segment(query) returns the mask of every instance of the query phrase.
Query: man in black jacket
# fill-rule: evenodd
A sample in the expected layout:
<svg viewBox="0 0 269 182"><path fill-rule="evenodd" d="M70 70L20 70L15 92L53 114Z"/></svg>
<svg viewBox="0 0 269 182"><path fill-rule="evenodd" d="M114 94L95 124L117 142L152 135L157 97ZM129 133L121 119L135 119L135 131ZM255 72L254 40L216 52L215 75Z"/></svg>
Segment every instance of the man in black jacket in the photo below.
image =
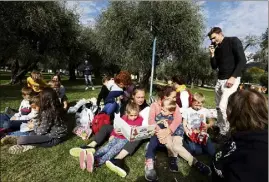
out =
<svg viewBox="0 0 269 182"><path fill-rule="evenodd" d="M217 137L220 142L224 140L226 135L229 130L229 123L227 119L226 113L227 103L229 96L236 91L240 83L241 72L244 67L246 63L246 59L241 41L236 37L224 37L221 28L217 27L213 27L208 34L208 36L212 43L209 47L210 53L210 57L212 69L218 69L218 80L215 87L215 97L217 112L218 113L217 124L220 130L220 135Z"/></svg>

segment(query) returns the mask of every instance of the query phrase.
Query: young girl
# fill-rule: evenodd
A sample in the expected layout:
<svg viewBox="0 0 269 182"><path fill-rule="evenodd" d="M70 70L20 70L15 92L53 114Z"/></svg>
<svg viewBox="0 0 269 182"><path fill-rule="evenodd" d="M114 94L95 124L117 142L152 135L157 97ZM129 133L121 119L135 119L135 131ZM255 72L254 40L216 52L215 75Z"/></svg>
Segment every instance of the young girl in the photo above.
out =
<svg viewBox="0 0 269 182"><path fill-rule="evenodd" d="M116 134L115 129L114 129L110 137L109 141L105 146L101 148L93 155L93 153L88 151L84 150L80 153L80 167L83 169L87 168L88 171L91 172L93 171L93 167L94 165L97 167L103 164L107 161L111 159L115 156L122 150L124 146L128 141L123 135ZM126 115L122 116L122 119L126 121L129 125L134 126L141 126L142 124L143 119L139 114L139 107L137 104L133 103L129 103L126 107Z"/></svg>
<svg viewBox="0 0 269 182"><path fill-rule="evenodd" d="M36 146L41 147L51 147L57 145L63 141L67 134L67 128L64 117L64 112L59 101L57 93L51 88L44 88L40 95L40 111L38 117L38 121L34 128L34 132L29 136L22 136L18 138L17 144L9 148L9 153L14 154L21 153L33 148Z"/></svg>
<svg viewBox="0 0 269 182"><path fill-rule="evenodd" d="M31 76L27 78L27 83L28 87L32 88L34 92L38 93L44 89L42 88L44 88L48 86L46 82L46 81L43 80L40 72L36 71L32 71L31 74Z"/></svg>

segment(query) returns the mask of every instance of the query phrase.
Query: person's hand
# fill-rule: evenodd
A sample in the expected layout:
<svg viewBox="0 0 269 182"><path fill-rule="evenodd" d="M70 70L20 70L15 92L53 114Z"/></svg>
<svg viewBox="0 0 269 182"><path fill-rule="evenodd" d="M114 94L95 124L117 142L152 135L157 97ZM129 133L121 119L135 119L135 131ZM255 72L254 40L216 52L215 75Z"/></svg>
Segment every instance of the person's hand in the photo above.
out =
<svg viewBox="0 0 269 182"><path fill-rule="evenodd" d="M31 119L27 124L27 127L31 129L34 128L34 123Z"/></svg>
<svg viewBox="0 0 269 182"><path fill-rule="evenodd" d="M114 136L110 136L109 138L109 142L110 141L114 139Z"/></svg>
<svg viewBox="0 0 269 182"><path fill-rule="evenodd" d="M193 132L197 134L198 133L201 131L198 129L194 129Z"/></svg>
<svg viewBox="0 0 269 182"><path fill-rule="evenodd" d="M9 119L12 120L16 120L18 119L14 116L13 116Z"/></svg>
<svg viewBox="0 0 269 182"><path fill-rule="evenodd" d="M168 128L164 128L166 129L162 129L158 130L156 134L159 140L160 141L164 140L170 133L170 129Z"/></svg>
<svg viewBox="0 0 269 182"><path fill-rule="evenodd" d="M167 138L163 138L165 139L159 139L159 142L162 144L166 144L167 142Z"/></svg>
<svg viewBox="0 0 269 182"><path fill-rule="evenodd" d="M118 135L122 135L122 132L119 130L115 130L115 133Z"/></svg>
<svg viewBox="0 0 269 182"><path fill-rule="evenodd" d="M210 53L210 57L214 57L215 49L213 45L210 45L209 48Z"/></svg>
<svg viewBox="0 0 269 182"><path fill-rule="evenodd" d="M235 79L234 77L230 77L227 81L225 85L226 85L226 87L230 88L234 85Z"/></svg>

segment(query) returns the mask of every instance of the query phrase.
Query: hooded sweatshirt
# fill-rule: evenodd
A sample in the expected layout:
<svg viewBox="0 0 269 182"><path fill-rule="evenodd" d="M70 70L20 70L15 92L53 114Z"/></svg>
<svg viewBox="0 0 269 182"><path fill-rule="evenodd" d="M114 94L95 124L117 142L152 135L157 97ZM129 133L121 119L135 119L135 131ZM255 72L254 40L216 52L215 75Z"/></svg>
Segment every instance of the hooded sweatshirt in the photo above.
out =
<svg viewBox="0 0 269 182"><path fill-rule="evenodd" d="M263 130L261 131L252 131L238 132L232 136L231 140L225 144L222 148L222 150L216 153L212 165L212 174L213 182L268 182L268 130Z"/></svg>

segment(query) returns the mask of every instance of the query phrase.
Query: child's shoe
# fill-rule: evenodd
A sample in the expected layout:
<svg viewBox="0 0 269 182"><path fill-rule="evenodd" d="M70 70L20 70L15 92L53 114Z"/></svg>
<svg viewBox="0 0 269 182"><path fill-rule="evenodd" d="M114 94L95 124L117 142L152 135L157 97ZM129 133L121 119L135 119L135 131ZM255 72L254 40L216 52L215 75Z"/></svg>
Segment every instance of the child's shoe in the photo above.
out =
<svg viewBox="0 0 269 182"><path fill-rule="evenodd" d="M203 163L195 159L194 158L193 165L196 169L197 169L202 173L205 175L210 176L211 176L212 172L210 167Z"/></svg>
<svg viewBox="0 0 269 182"><path fill-rule="evenodd" d="M80 152L84 149L88 152L92 152L94 154L95 153L95 149L91 147L85 148L79 147L81 148L78 147L77 147L70 149L69 152L71 156L78 158L80 157Z"/></svg>
<svg viewBox="0 0 269 182"><path fill-rule="evenodd" d="M79 158L80 164L80 168L83 170L87 169L86 168L86 163L87 151L85 150L81 150Z"/></svg>
<svg viewBox="0 0 269 182"><path fill-rule="evenodd" d="M29 145L13 145L15 146L11 146L8 151L10 154L19 154L32 149L36 147L35 146Z"/></svg>
<svg viewBox="0 0 269 182"><path fill-rule="evenodd" d="M5 145L6 144L16 144L17 142L17 137L15 136L5 136L5 137L1 139L1 144Z"/></svg>
<svg viewBox="0 0 269 182"><path fill-rule="evenodd" d="M88 172L92 173L93 172L94 164L94 157L92 152L87 152L87 156L86 160L87 164L87 168Z"/></svg>
<svg viewBox="0 0 269 182"><path fill-rule="evenodd" d="M123 178L126 177L127 173L124 169L124 161L121 159L113 159L106 161L106 165L109 169L117 174L121 177Z"/></svg>
<svg viewBox="0 0 269 182"><path fill-rule="evenodd" d="M145 179L148 181L154 181L158 180L158 178L156 172L154 168L154 163L153 159L148 159L146 160L145 171Z"/></svg>
<svg viewBox="0 0 269 182"><path fill-rule="evenodd" d="M179 172L178 166L177 163L177 157L169 157L169 168L171 172Z"/></svg>

